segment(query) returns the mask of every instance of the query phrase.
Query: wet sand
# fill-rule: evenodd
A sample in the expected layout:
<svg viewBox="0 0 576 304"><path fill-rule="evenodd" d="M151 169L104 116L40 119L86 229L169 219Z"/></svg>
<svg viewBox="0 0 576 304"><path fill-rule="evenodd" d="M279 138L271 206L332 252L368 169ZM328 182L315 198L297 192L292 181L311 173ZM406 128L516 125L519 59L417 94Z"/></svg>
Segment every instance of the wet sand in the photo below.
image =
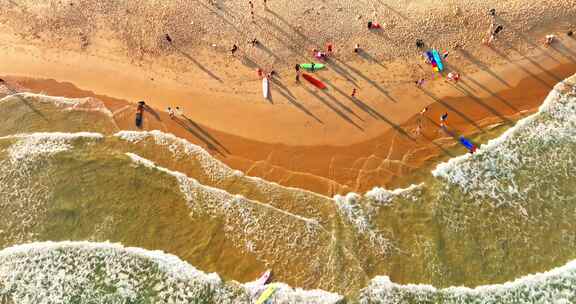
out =
<svg viewBox="0 0 576 304"><path fill-rule="evenodd" d="M449 84L451 90L458 91L458 96L442 97L424 87L422 91L432 102L424 116L414 115L396 128L384 128L383 132L375 138L347 146L297 146L265 143L221 132L201 124L186 116L176 120L170 119L167 114L159 109L146 112L144 118L144 129L151 130L156 129L175 134L203 147L232 167L253 176L257 176L288 186L297 187L328 195L350 191L364 192L375 186L395 187L406 186L407 181L403 177L412 174L438 156L456 156L447 148L457 143L455 136L481 134L491 126L499 124L512 125L514 121L535 111L547 95L552 85L576 71L576 64L564 64L548 71L537 72L524 78L514 87L486 96L481 95L485 82L480 82L479 77L465 77L457 85ZM11 85L35 92L40 92L50 95L72 97L95 97L103 101L114 114L114 118L120 129L137 130L134 125L135 105L127 101L81 90L69 83L62 83L52 80L8 76L3 78ZM444 131L439 126L439 116L445 111L449 112L448 130ZM423 131L421 135L415 133L418 118L423 120ZM522 62L522 67L528 71L529 65ZM512 69L509 73L519 73L517 69Z"/></svg>

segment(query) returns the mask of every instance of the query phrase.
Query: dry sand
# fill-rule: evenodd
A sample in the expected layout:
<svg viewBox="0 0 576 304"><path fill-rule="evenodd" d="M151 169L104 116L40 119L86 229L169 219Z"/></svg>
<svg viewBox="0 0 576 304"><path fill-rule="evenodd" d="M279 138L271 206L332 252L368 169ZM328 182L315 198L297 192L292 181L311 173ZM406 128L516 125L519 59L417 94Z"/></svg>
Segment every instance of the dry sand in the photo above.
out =
<svg viewBox="0 0 576 304"><path fill-rule="evenodd" d="M216 1L217 6L205 1L46 1L39 5L36 1L0 0L0 72L10 85L55 95L74 97L101 94L122 128L132 129L135 106L126 101L144 100L161 111L169 105L184 107L190 129L162 114L160 119L145 116L145 128L171 132L206 147L231 166L270 180L327 194L367 190L374 186L390 186L434 157L448 152L445 147L454 144L451 135L482 133L490 125L512 121L535 110L555 83L576 71L576 42L564 34L576 19L576 1L443 1L340 1L322 2L270 0L267 10L256 0L254 23L250 17L248 1ZM328 90L320 91L305 83L295 84L293 64L311 61L310 49L323 47L328 42L334 43L335 51L326 70L314 72L315 76L328 84ZM462 79L456 86L438 77L433 82L431 68L423 62L413 42L420 37L428 46L449 50L448 69L461 72ZM504 31L491 48L481 44L492 19L487 15L488 8L497 8L496 23L504 25ZM255 71L257 67L277 70L280 74L272 83L271 100L263 100L260 81ZM432 105L426 115L423 135L414 134L418 113L425 105ZM559 41L549 48L542 47L542 37L551 32L558 34ZM437 125L440 113L449 112L449 132L441 131ZM371 32L365 26L369 19L383 24L382 30ZM422 89L415 88L413 81L423 77L428 80ZM233 57L227 50L236 42L241 50ZM260 47L250 47L247 42L255 37L262 43ZM356 42L364 49L360 56L351 51ZM358 98L348 97L353 87L359 88ZM173 39L172 45L163 38L166 33Z"/></svg>

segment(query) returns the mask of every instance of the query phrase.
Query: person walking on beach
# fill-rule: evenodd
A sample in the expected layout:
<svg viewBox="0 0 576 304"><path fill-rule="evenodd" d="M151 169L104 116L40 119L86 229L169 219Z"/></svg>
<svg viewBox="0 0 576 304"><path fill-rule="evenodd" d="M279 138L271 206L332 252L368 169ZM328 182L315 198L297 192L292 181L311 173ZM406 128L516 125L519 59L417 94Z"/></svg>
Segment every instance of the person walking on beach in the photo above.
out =
<svg viewBox="0 0 576 304"><path fill-rule="evenodd" d="M548 34L550 35L546 35L545 42L545 46L547 47L551 45L555 40L556 36L552 34Z"/></svg>
<svg viewBox="0 0 576 304"><path fill-rule="evenodd" d="M353 90L351 94L351 97L355 97L357 92L357 89L355 88L353 88Z"/></svg>
<svg viewBox="0 0 576 304"><path fill-rule="evenodd" d="M299 84L300 80L300 65L298 64L295 65L296 75L296 82L298 82Z"/></svg>
<svg viewBox="0 0 576 304"><path fill-rule="evenodd" d="M422 78L420 79L415 81L416 86L420 88L423 87L425 80L426 79Z"/></svg>
<svg viewBox="0 0 576 304"><path fill-rule="evenodd" d="M447 80L456 83L459 81L460 77L460 75L458 73L454 72L449 72L447 76Z"/></svg>
<svg viewBox="0 0 576 304"><path fill-rule="evenodd" d="M448 114L446 111L445 113L441 115L440 120L440 125L443 129L444 128L446 127L447 117L448 119Z"/></svg>
<svg viewBox="0 0 576 304"><path fill-rule="evenodd" d="M421 117L422 116L428 111L429 107L428 106L424 107L420 112Z"/></svg>
<svg viewBox="0 0 576 304"><path fill-rule="evenodd" d="M331 56L333 52L333 45L330 43L329 42L326 46L326 53Z"/></svg>
<svg viewBox="0 0 576 304"><path fill-rule="evenodd" d="M165 34L165 38L167 42L171 44L173 42L171 36L169 34Z"/></svg>
<svg viewBox="0 0 576 304"><path fill-rule="evenodd" d="M492 9L490 9L488 13L491 17L495 18L496 16L496 11L493 7Z"/></svg>
<svg viewBox="0 0 576 304"><path fill-rule="evenodd" d="M178 106L176 106L175 111L175 113L176 115L181 117L182 115L183 117L183 109Z"/></svg>
<svg viewBox="0 0 576 304"><path fill-rule="evenodd" d="M491 34L489 39L487 43L489 45L491 45L496 38L497 35L503 30L503 26L502 25L498 25ZM493 23L491 27L492 29L495 24Z"/></svg>
<svg viewBox="0 0 576 304"><path fill-rule="evenodd" d="M238 46L235 44L234 44L231 50L231 53L233 56L238 49Z"/></svg>

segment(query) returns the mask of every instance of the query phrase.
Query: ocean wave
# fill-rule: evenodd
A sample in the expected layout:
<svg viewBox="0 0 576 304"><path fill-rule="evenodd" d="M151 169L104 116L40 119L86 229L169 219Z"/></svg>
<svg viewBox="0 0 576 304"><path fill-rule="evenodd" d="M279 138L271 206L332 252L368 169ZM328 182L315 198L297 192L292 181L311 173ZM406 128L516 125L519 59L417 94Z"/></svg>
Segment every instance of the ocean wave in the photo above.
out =
<svg viewBox="0 0 576 304"><path fill-rule="evenodd" d="M25 100L33 102L49 103L62 108L68 111L76 111L99 112L109 117L113 117L113 113L99 100L91 97L79 98L73 98L53 96L46 95L26 92L11 94L0 99L0 104L3 102L7 102L11 100Z"/></svg>
<svg viewBox="0 0 576 304"><path fill-rule="evenodd" d="M403 285L394 283L386 276L375 277L366 288L361 291L359 298L359 303L364 304L424 303L436 303L440 304L459 303L477 303L486 304L509 303L567 303L574 303L576 299L576 260L570 262L565 265L546 272L528 275L507 283L499 284L485 285L474 288L460 287L453 287L438 289L430 285L423 285L411 284Z"/></svg>
<svg viewBox="0 0 576 304"><path fill-rule="evenodd" d="M15 161L33 161L37 157L41 155L53 155L60 152L66 151L72 148L71 141L78 139L85 139L96 140L103 139L105 136L99 133L87 132L70 133L56 132L40 132L34 133L18 134L0 137L0 139L17 139L16 143L12 144L7 150L10 160Z"/></svg>
<svg viewBox="0 0 576 304"><path fill-rule="evenodd" d="M530 168L534 173L550 172L558 169L559 165L570 166L576 137L576 97L563 93L564 83L560 83L549 94L537 113L521 120L513 127L509 129L501 136L480 147L475 154L469 154L453 158L447 162L439 164L431 173L451 185L456 185L471 196L482 198L490 198L497 204L514 201L528 201L532 190L537 188L537 179L530 179L530 184L524 183L518 179ZM524 214L523 207L519 206Z"/></svg>
<svg viewBox="0 0 576 304"><path fill-rule="evenodd" d="M0 251L0 299L10 300L16 303L140 303L146 302L161 303L253 303L261 288L250 284L240 284L233 281L225 282L215 273L207 274L182 261L178 257L158 251L152 251L108 243L66 242L44 242L13 246ZM343 301L343 296L319 290L306 291L301 289L294 289L285 284L277 283L277 290L271 297L273 303L338 303Z"/></svg>

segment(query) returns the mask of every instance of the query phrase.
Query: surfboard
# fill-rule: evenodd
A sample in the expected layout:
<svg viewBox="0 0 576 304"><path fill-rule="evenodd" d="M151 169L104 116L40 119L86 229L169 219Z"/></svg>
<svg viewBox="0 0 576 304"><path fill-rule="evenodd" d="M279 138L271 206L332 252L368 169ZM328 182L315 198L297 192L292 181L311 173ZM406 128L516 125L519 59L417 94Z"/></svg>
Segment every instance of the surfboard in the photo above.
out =
<svg viewBox="0 0 576 304"><path fill-rule="evenodd" d="M267 270L267 271L263 273L261 277L256 281L257 285L266 285L270 279L272 272L271 274L271 270Z"/></svg>
<svg viewBox="0 0 576 304"><path fill-rule="evenodd" d="M300 66L301 68L311 70L312 68L312 64L310 63L303 63L305 64L300 64ZM314 70L317 70L322 69L326 66L324 64L318 63L316 64L314 64Z"/></svg>
<svg viewBox="0 0 576 304"><path fill-rule="evenodd" d="M326 87L321 81L315 78L308 74L304 73L302 75L304 79L305 79L313 85L320 89L325 89Z"/></svg>
<svg viewBox="0 0 576 304"><path fill-rule="evenodd" d="M442 71L443 69L443 65L439 54L437 50L435 49L433 49L432 52L432 54L439 70Z"/></svg>
<svg viewBox="0 0 576 304"><path fill-rule="evenodd" d="M271 285L263 292L255 303L256 304L262 304L266 302L272 295L275 291L277 287L275 285Z"/></svg>
<svg viewBox="0 0 576 304"><path fill-rule="evenodd" d="M268 99L269 93L269 82L268 78L264 77L262 81L263 98Z"/></svg>
<svg viewBox="0 0 576 304"><path fill-rule="evenodd" d="M474 151L478 148L476 148L476 145L475 145L470 141L464 137L462 136L460 136L459 140L462 145L466 147L466 148L472 152L476 152Z"/></svg>

